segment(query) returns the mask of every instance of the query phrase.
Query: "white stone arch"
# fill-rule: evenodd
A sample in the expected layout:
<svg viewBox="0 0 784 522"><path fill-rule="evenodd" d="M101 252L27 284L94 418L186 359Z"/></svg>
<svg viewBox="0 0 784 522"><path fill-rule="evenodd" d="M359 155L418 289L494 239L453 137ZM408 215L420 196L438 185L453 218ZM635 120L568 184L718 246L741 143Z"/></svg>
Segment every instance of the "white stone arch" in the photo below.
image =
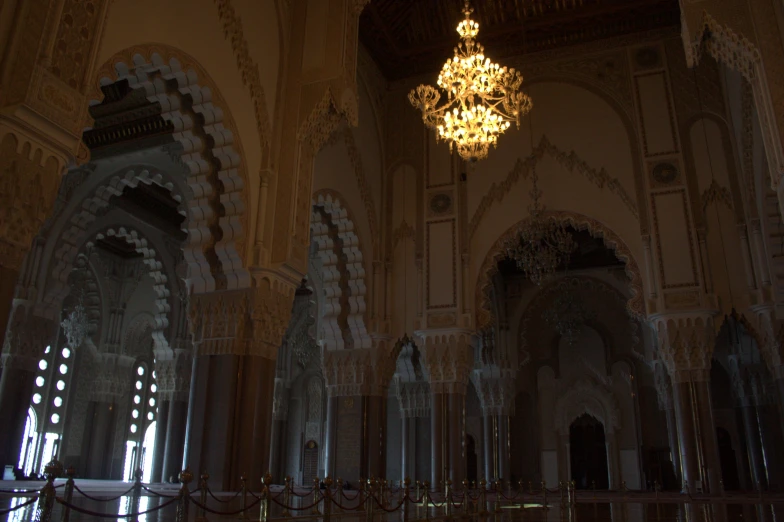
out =
<svg viewBox="0 0 784 522"><path fill-rule="evenodd" d="M189 233L184 248L189 268L189 281L193 293L204 293L222 289L232 290L251 286L251 278L243 263L247 228L247 199L245 166L242 161L242 147L231 115L222 108L225 103L213 81L193 58L169 46L157 44L130 48L115 54L99 72L102 87L126 79L132 89L143 89L149 102L160 104L162 119L174 127L173 137L181 149L175 153L184 170L184 180L192 192L188 194L185 228ZM215 228L220 230L220 238L213 233Z"/></svg>
<svg viewBox="0 0 784 522"><path fill-rule="evenodd" d="M57 235L53 247L54 267L50 270L54 280L50 289L45 293L44 300L46 305L55 306L63 299L68 290L65 283L73 267L74 260L91 236L92 227L103 212L111 208L111 201L114 196L120 196L127 187L136 188L140 183L148 185L155 184L169 191L172 197L178 204L178 210L183 215L187 214L186 203L190 198L190 188L178 182L169 174L148 165L134 165L126 168L108 177L93 188L79 201L74 201L75 207L60 218L65 224L62 228L56 227L51 232Z"/></svg>
<svg viewBox="0 0 784 522"><path fill-rule="evenodd" d="M557 432L564 436L568 436L571 423L585 413L594 417L602 423L608 437L621 427L620 414L617 402L610 392L587 378L582 378L574 383L556 402L554 410L555 415L554 426Z"/></svg>
<svg viewBox="0 0 784 522"><path fill-rule="evenodd" d="M373 345L365 323L366 302L365 297L367 290L362 252L354 222L347 208L338 195L330 192L321 192L314 197L311 225L311 241L313 245L313 254L320 264L319 272L322 294L318 299L320 307L319 338L327 350L346 348L346 332L350 337L349 348L369 348Z"/></svg>
<svg viewBox="0 0 784 522"><path fill-rule="evenodd" d="M148 273L153 281L153 287L156 296L152 335L156 353L168 353L169 343L166 337L166 331L170 323L169 315L171 311L170 299L169 278L160 253L144 233L129 225L109 225L93 233L84 245L87 250L93 249L96 242L106 237L113 237L123 240L135 248L136 252L142 254L144 263L148 268Z"/></svg>

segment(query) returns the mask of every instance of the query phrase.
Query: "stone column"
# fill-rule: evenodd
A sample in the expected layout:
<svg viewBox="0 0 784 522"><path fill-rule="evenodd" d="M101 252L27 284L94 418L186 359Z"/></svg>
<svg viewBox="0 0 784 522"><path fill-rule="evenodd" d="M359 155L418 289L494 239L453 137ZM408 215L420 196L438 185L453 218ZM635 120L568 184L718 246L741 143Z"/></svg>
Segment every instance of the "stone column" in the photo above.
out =
<svg viewBox="0 0 784 522"><path fill-rule="evenodd" d="M295 286L266 272L262 278L254 281L254 288L192 295L190 299L189 321L196 353L188 413L186 462L192 469L207 470L215 487L225 490L238 490L242 473L247 473L249 484L258 484L269 465L275 359L290 317Z"/></svg>
<svg viewBox="0 0 784 522"><path fill-rule="evenodd" d="M84 473L85 478L100 479L104 479L108 478L107 461L106 457L110 446L109 441L114 438L114 432L110 429L113 425L113 421L115 414L115 407L111 397L108 402L93 402L93 411L89 441L90 441L87 458L88 469Z"/></svg>
<svg viewBox="0 0 784 522"><path fill-rule="evenodd" d="M450 456L449 477L454 484L460 484L466 477L466 464L464 447L465 435L464 415L465 399L465 395L458 393L449 393L449 432L448 436L450 451Z"/></svg>
<svg viewBox="0 0 784 522"><path fill-rule="evenodd" d="M188 403L182 400L171 400L169 403L169 409L167 417L166 434L164 443L163 462L161 473L161 482L168 482L173 477L177 478L179 473L183 468L183 460L188 409Z"/></svg>
<svg viewBox="0 0 784 522"><path fill-rule="evenodd" d="M750 397L747 396L742 398L740 407L742 415L749 463L754 489L760 488L765 491L768 487L765 469L765 464L760 438L759 426L757 420L756 409Z"/></svg>
<svg viewBox="0 0 784 522"><path fill-rule="evenodd" d="M51 343L58 329L54 322L34 315L29 309L25 300L16 303L9 319L1 359L3 369L0 375L0 426L4 426L0 431L0 466L11 465L16 466L24 432L28 409L32 395L35 375L38 361L42 355L46 346Z"/></svg>
<svg viewBox="0 0 784 522"><path fill-rule="evenodd" d="M487 480L495 479L497 476L497 462L495 450L495 442L496 438L495 429L495 424L496 416L485 414L483 417L483 436L484 462L485 468L484 473Z"/></svg>
<svg viewBox="0 0 784 522"><path fill-rule="evenodd" d="M409 444L410 422L410 417L403 412L402 411L401 426L401 439L402 443L401 452L401 475L403 479L408 478L410 474L409 465Z"/></svg>
<svg viewBox="0 0 784 522"><path fill-rule="evenodd" d="M681 469L681 454L679 446L677 426L674 409L673 392L671 380L666 368L663 364L656 364L654 371L655 386L657 391L659 409L664 413L666 421L670 453L673 465L673 470L677 481L681 484L683 481Z"/></svg>
<svg viewBox="0 0 784 522"><path fill-rule="evenodd" d="M159 400L158 405L158 412L156 418L156 425L155 444L153 460L153 465L151 475L151 482L165 482L162 474L164 465L165 452L170 402L171 401Z"/></svg>
<svg viewBox="0 0 784 522"><path fill-rule="evenodd" d="M431 486L438 489L444 479L445 454L449 444L445 443L443 432L444 416L444 393L433 393L431 401Z"/></svg>
<svg viewBox="0 0 784 522"><path fill-rule="evenodd" d="M288 402L288 390L286 389L284 380L276 378L274 391L275 395L273 402L273 420L270 449L270 463L269 470L275 483L282 484L285 473L284 473L287 445L283 441L287 428ZM326 441L324 450L325 465L326 467L328 456L328 441ZM327 401L327 419L329 419L329 398ZM329 437L325 436L325 441Z"/></svg>
<svg viewBox="0 0 784 522"><path fill-rule="evenodd" d="M608 431L606 434L606 446L608 470L609 488L610 490L619 489L621 485L620 482L620 472L618 462L618 453L619 453L616 439L616 435L614 431Z"/></svg>
<svg viewBox="0 0 784 522"><path fill-rule="evenodd" d="M497 416L498 453L498 478L508 481L511 479L510 474L511 465L510 456L509 426L509 416L501 414Z"/></svg>
<svg viewBox="0 0 784 522"><path fill-rule="evenodd" d="M672 380L673 400L681 454L681 467L684 480L692 492L699 484L705 493L719 494L721 471L710 397L709 375L711 358L715 340L712 311L694 311L673 316L657 316L654 320L658 329L660 357L666 366Z"/></svg>
<svg viewBox="0 0 784 522"><path fill-rule="evenodd" d="M325 471L327 475L337 478L335 462L336 456L336 440L337 436L336 432L337 422L337 402L338 398L333 396L328 396L327 403L325 426ZM349 480L349 477L341 477L345 480Z"/></svg>

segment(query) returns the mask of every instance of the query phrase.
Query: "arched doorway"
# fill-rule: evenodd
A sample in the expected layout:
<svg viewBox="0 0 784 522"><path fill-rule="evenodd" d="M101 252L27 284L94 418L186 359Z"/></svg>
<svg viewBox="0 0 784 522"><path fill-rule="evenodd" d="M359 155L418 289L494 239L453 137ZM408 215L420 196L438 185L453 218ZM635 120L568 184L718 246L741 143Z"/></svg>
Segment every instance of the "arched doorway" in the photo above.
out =
<svg viewBox="0 0 784 522"><path fill-rule="evenodd" d="M740 490L739 474L738 469L735 451L732 447L732 442L728 431L718 426L716 430L723 484L725 490Z"/></svg>
<svg viewBox="0 0 784 522"><path fill-rule="evenodd" d="M604 427L601 422L591 415L583 414L570 425L570 448L571 478L575 483L576 489L592 489L595 482L595 489L609 489L609 481L606 444Z"/></svg>
<svg viewBox="0 0 784 522"><path fill-rule="evenodd" d="M466 435L466 474L468 482L472 482L477 480L478 469L476 447L475 439L470 435Z"/></svg>

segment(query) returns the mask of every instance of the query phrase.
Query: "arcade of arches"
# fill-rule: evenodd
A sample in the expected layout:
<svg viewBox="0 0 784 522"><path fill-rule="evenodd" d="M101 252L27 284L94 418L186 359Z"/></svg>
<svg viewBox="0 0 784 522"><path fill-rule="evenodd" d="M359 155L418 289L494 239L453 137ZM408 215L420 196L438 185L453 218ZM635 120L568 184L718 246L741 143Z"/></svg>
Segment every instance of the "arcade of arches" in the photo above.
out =
<svg viewBox="0 0 784 522"><path fill-rule="evenodd" d="M450 57L462 0L8 0L0 4L0 331L4 332L0 381L0 464L18 477L36 474L55 457L87 478L127 480L138 467L147 481L169 481L184 467L209 471L216 488L236 489L244 472L255 485L268 469L278 482L287 474L300 484L328 475L354 482L365 476L440 481L488 478L549 484L574 479L577 488L692 488L715 494L723 489L784 489L784 348L784 82L784 4L777 0L634 1L473 0L488 55L522 71L534 109L481 162L465 163L425 127L406 95L418 83L434 83L440 61ZM547 219L562 223L577 247L551 278L537 287L505 254L504 244L528 213L533 171L537 172Z"/></svg>

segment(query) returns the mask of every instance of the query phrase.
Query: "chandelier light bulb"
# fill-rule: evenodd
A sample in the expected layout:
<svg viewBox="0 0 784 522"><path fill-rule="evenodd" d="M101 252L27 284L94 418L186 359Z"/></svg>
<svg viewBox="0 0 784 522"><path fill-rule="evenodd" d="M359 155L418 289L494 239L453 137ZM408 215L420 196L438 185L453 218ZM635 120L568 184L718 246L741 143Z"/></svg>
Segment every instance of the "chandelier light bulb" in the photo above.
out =
<svg viewBox="0 0 784 522"><path fill-rule="evenodd" d="M466 161L476 161L487 157L490 145L497 146L498 137L511 127L513 121L519 126L521 117L529 112L532 106L531 98L519 91L523 81L522 75L514 69L503 68L485 55L483 46L475 40L479 30L479 24L471 19L472 9L467 0L463 11L465 18L456 28L462 40L454 50L455 56L444 63L436 82L437 86L447 93L447 102L439 106L441 95L437 89L427 85L420 85L409 93L409 102L421 111L425 125L437 131L436 137L448 141L451 152L455 147L459 155Z"/></svg>

